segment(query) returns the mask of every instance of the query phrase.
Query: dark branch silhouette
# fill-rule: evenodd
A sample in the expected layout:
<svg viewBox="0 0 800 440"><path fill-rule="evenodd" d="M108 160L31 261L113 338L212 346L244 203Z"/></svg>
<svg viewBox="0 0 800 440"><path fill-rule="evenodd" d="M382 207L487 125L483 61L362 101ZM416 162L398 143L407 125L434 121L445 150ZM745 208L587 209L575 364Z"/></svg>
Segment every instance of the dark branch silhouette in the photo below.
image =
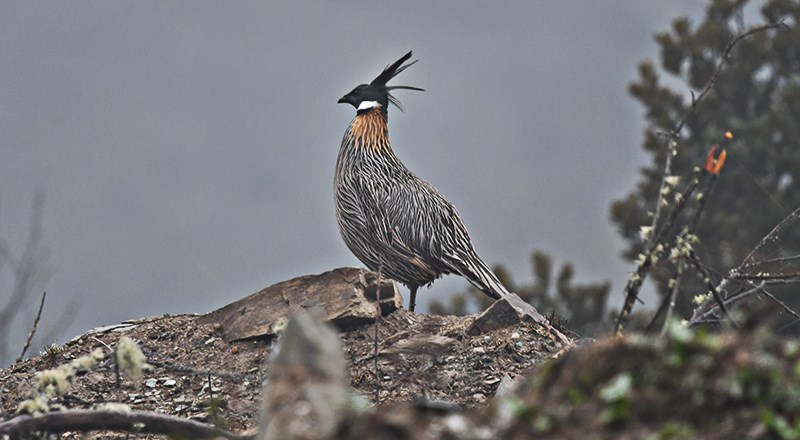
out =
<svg viewBox="0 0 800 440"><path fill-rule="evenodd" d="M135 433L161 434L185 438L203 439L220 437L237 440L252 439L253 435L239 434L218 428L212 425L196 421L150 411L132 411L127 413L105 410L71 410L67 411L51 412L41 415L34 416L28 415L21 415L7 421L0 423L0 435L7 435L13 438L35 432L59 433L70 432L86 432L108 430Z"/></svg>

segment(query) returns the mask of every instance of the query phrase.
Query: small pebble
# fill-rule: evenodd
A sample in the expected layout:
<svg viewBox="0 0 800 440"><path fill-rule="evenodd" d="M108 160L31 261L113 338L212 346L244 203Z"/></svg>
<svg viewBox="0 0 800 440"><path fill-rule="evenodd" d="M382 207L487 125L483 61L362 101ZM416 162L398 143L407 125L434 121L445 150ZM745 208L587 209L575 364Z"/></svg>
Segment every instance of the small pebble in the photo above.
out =
<svg viewBox="0 0 800 440"><path fill-rule="evenodd" d="M152 378L145 380L145 386L149 388L153 388L155 387L157 383L157 379Z"/></svg>

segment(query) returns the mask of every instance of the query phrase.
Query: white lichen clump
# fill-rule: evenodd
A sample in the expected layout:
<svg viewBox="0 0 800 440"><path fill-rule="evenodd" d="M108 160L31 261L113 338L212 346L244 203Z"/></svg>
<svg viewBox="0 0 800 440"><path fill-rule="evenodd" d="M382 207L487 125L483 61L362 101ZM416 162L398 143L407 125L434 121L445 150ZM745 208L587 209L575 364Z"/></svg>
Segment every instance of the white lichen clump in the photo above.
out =
<svg viewBox="0 0 800 440"><path fill-rule="evenodd" d="M41 414L51 409L48 400L65 395L69 391L73 380L77 372L89 371L95 367L97 363L101 361L106 357L103 349L97 348L91 354L76 359L67 364L61 365L53 369L46 370L36 373L36 385L33 391L34 395L31 399L25 400L20 403L17 408L17 413Z"/></svg>
<svg viewBox="0 0 800 440"><path fill-rule="evenodd" d="M712 299L712 295L710 293L706 294L699 294L694 297L692 302L696 305L698 306Z"/></svg>
<svg viewBox="0 0 800 440"><path fill-rule="evenodd" d="M109 402L105 402L107 403L102 403L96 406L95 409L115 412L118 413L126 414L131 412L131 409L129 405L121 403Z"/></svg>
<svg viewBox="0 0 800 440"><path fill-rule="evenodd" d="M126 336L122 336L117 343L116 354L116 360L120 371L125 375L138 387L142 379L144 370L152 367L146 363L146 358L137 344L130 338Z"/></svg>
<svg viewBox="0 0 800 440"><path fill-rule="evenodd" d="M677 186L680 180L680 176L676 176L672 175L674 176L668 176L664 178L665 183L670 186L673 187Z"/></svg>

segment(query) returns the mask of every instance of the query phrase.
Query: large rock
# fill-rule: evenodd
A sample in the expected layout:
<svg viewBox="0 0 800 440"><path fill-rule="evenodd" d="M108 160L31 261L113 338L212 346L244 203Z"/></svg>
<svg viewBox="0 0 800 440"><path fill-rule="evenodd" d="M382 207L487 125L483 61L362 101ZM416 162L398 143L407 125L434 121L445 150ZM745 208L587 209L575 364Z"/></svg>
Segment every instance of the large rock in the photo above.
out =
<svg viewBox="0 0 800 440"><path fill-rule="evenodd" d="M261 427L257 440L289 440L333 438L341 420L350 415L347 410L352 407L350 386L347 374L347 366L337 333L326 324L304 311L300 311L289 322L279 347L278 354L270 364L268 381L265 386Z"/></svg>
<svg viewBox="0 0 800 440"><path fill-rule="evenodd" d="M521 322L527 322L536 323L542 326L561 342L567 345L573 344L570 339L558 330L552 327L544 316L543 316L530 304L521 299L516 293L511 293L496 301L488 308L478 315L467 330L468 334L473 336L502 328L513 326Z"/></svg>
<svg viewBox="0 0 800 440"><path fill-rule="evenodd" d="M231 341L273 335L280 331L286 324L286 319L298 310L311 308L318 309L321 318L343 327L374 321L376 314L375 300L377 289L376 274L363 269L348 267L336 269L317 275L302 276L273 285L228 305L200 317L199 323L220 323L225 340ZM401 307L403 300L395 283L384 279L381 283L381 312L385 315Z"/></svg>

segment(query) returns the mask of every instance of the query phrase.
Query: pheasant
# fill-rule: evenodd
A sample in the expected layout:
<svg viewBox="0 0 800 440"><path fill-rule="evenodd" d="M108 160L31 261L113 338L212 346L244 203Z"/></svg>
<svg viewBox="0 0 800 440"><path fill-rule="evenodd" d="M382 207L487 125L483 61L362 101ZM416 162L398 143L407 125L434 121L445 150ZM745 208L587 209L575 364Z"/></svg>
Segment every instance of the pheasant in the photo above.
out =
<svg viewBox="0 0 800 440"><path fill-rule="evenodd" d="M476 252L466 228L454 206L433 186L410 171L395 154L389 141L388 130L388 108L391 103L402 111L404 106L389 92L399 89L425 91L421 88L408 86L386 86L390 80L418 61L403 64L413 56L411 51L387 67L369 84L361 84L337 101L356 107L356 115L345 132L338 155L334 180L334 192L337 222L344 242L354 255L369 268L406 285L410 291L409 310L415 311L417 289L421 286L428 285L445 274L458 274L494 300L509 294L507 290Z"/></svg>

